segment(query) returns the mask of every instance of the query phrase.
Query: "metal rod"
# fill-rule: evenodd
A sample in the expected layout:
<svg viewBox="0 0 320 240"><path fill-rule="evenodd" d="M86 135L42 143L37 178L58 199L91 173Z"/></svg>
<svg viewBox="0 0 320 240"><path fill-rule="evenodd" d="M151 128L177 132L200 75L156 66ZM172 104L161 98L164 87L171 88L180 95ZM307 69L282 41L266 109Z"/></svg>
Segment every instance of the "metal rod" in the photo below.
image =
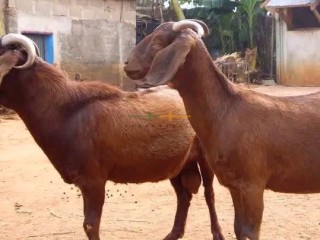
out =
<svg viewBox="0 0 320 240"><path fill-rule="evenodd" d="M273 80L273 73L274 57L274 17L272 16L271 32L271 50L270 48L271 53L270 56L271 54L270 70L270 76Z"/></svg>

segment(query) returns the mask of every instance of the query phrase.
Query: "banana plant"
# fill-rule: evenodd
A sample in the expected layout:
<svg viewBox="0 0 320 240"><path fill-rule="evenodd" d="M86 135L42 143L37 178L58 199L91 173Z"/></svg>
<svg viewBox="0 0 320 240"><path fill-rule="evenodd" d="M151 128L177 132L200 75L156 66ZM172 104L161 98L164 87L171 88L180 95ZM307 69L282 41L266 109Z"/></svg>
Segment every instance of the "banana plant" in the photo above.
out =
<svg viewBox="0 0 320 240"><path fill-rule="evenodd" d="M170 3L173 9L178 20L182 20L185 19L185 16L180 5L180 1L178 0L171 0L171 2ZM183 3L188 1L181 1Z"/></svg>
<svg viewBox="0 0 320 240"><path fill-rule="evenodd" d="M220 42L222 49L221 49L223 54L231 53L235 51L236 51L236 45L234 35L234 20L235 22L234 16L236 16L232 13L227 13L229 14L225 14L215 15L214 17L217 27L218 32L217 30L218 35L220 38Z"/></svg>
<svg viewBox="0 0 320 240"><path fill-rule="evenodd" d="M262 0L240 0L239 3L239 11L244 13L245 17L246 21L247 20L249 35L249 44L250 48L254 48L255 47L254 38L254 24L256 17L261 10L259 6L262 2Z"/></svg>

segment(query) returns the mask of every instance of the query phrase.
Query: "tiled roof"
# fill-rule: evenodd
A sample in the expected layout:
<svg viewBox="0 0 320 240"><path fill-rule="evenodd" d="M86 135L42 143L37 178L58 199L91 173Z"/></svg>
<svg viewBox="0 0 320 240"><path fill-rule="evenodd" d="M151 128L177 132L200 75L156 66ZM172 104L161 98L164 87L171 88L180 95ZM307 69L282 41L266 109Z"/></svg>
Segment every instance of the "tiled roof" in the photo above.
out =
<svg viewBox="0 0 320 240"><path fill-rule="evenodd" d="M266 2L268 3L263 4L268 8L268 7L279 8L292 7L296 7L307 6L312 4L318 1L319 0L270 0Z"/></svg>

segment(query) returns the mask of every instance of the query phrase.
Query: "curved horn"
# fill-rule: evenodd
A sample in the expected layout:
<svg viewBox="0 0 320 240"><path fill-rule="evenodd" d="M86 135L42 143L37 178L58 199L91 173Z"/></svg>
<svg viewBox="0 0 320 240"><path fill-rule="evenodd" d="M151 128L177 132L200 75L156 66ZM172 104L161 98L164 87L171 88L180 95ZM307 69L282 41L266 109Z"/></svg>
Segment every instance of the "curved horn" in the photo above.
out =
<svg viewBox="0 0 320 240"><path fill-rule="evenodd" d="M40 51L36 43L32 40L33 43L36 50L36 54L39 58L40 54Z"/></svg>
<svg viewBox="0 0 320 240"><path fill-rule="evenodd" d="M196 22L200 24L204 30L204 35L203 35L204 37L209 35L209 29L206 23L200 20L196 19L188 19L188 20Z"/></svg>
<svg viewBox="0 0 320 240"><path fill-rule="evenodd" d="M198 23L194 21L190 20L182 20L178 22L176 22L174 23L172 28L174 32L179 32L184 29L189 28L190 28L197 32L198 36L201 38L204 34L204 30L202 26Z"/></svg>
<svg viewBox="0 0 320 240"><path fill-rule="evenodd" d="M35 43L32 40L27 37L20 34L9 33L3 37L2 36L1 42L2 46L7 46L13 44L21 44L25 49L27 53L27 59L25 63L23 65L19 66L15 66L14 68L23 69L30 67L33 64L37 54L36 53L37 49L36 51Z"/></svg>

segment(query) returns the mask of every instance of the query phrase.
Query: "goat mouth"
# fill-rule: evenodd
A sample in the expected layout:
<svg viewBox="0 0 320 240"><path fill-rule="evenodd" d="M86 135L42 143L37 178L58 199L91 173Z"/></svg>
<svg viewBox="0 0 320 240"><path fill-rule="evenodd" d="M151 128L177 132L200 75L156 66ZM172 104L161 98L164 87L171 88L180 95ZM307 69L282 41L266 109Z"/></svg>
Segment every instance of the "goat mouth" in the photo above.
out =
<svg viewBox="0 0 320 240"><path fill-rule="evenodd" d="M145 79L132 79L133 81L134 82L138 85L142 87L145 86L149 85L152 86L146 82Z"/></svg>
<svg viewBox="0 0 320 240"><path fill-rule="evenodd" d="M147 78L146 79L147 74L147 70L146 72L139 70L131 70L125 67L124 66L124 70L127 76L140 87L144 88L145 87L149 87L161 85L165 84L162 82L157 83L153 82L149 82Z"/></svg>
<svg viewBox="0 0 320 240"><path fill-rule="evenodd" d="M124 69L124 70L127 76L134 82L141 87L145 87L143 86L147 83L146 82L144 78L146 76L142 76L141 71L135 70L129 70L125 68Z"/></svg>
<svg viewBox="0 0 320 240"><path fill-rule="evenodd" d="M134 71L129 70L125 70L126 74L130 79L134 80L138 80L144 77L142 73L141 75L141 71L137 70L132 70Z"/></svg>

